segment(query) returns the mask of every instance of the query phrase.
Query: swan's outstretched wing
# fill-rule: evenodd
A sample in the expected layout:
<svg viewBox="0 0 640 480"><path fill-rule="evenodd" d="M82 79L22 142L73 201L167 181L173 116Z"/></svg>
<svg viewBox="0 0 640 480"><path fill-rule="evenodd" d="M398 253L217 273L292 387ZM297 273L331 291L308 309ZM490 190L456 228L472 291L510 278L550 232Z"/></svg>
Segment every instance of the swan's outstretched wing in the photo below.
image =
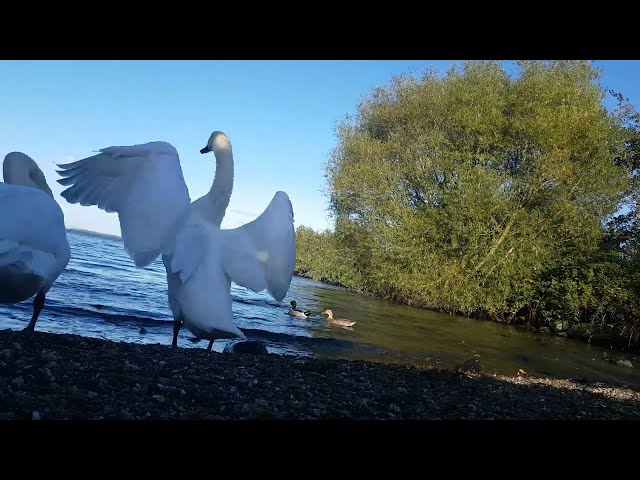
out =
<svg viewBox="0 0 640 480"><path fill-rule="evenodd" d="M178 154L174 147L165 142L152 142L144 144L131 146L114 146L101 149L98 154L69 164L59 165L62 170L57 173L66 178L58 179L59 184L70 186L60 194L70 203L78 203L84 206L93 205L107 212L117 212L126 251L138 267L149 265L159 254L165 252L173 241L173 237L185 218L190 201L188 190L183 177Z"/></svg>
<svg viewBox="0 0 640 480"><path fill-rule="evenodd" d="M221 230L224 268L227 274L233 282L257 292L266 289L277 301L281 301L288 291L294 270L296 253L292 206L287 194L283 192L277 192L266 209L257 219L236 229Z"/></svg>

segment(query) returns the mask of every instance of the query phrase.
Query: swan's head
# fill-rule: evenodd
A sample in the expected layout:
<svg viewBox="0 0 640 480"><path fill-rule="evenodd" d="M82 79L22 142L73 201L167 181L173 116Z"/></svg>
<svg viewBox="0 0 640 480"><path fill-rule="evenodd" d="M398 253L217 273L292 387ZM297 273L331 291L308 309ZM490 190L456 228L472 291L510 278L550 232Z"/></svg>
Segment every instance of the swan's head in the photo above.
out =
<svg viewBox="0 0 640 480"><path fill-rule="evenodd" d="M290 301L290 306L291 304L292 309L295 309L297 305L296 301Z"/></svg>
<svg viewBox="0 0 640 480"><path fill-rule="evenodd" d="M322 313L329 316L330 317L334 316L333 315L332 310L328 309L327 309Z"/></svg>
<svg viewBox="0 0 640 480"><path fill-rule="evenodd" d="M208 141L207 146L200 150L200 154L204 154L208 152L213 152L215 153L223 151L231 151L231 143L229 139L226 134L220 131L214 131L211 135Z"/></svg>
<svg viewBox="0 0 640 480"><path fill-rule="evenodd" d="M52 192L47 183L45 176L34 160L27 155L21 152L12 152L6 155L3 164L3 175L5 183L39 188L49 195L53 197Z"/></svg>

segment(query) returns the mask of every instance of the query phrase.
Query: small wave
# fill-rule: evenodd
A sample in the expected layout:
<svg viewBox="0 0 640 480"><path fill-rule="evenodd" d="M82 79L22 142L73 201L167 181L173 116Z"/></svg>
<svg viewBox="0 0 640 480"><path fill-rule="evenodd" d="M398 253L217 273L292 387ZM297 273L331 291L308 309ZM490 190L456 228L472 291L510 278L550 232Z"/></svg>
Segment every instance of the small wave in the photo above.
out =
<svg viewBox="0 0 640 480"><path fill-rule="evenodd" d="M279 307L283 307L283 304L267 298L261 299L247 299L239 297L232 295L233 302L246 305L253 306L266 306Z"/></svg>

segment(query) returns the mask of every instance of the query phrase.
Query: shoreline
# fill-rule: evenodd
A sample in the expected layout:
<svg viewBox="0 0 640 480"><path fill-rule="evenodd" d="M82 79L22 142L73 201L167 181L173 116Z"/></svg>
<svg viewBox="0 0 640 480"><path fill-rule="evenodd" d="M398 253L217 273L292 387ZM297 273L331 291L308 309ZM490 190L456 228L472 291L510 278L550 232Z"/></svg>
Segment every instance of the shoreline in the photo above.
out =
<svg viewBox="0 0 640 480"><path fill-rule="evenodd" d="M123 420L144 419L210 419L332 420L349 419L371 420L550 419L640 419L640 389L629 386L532 377L516 377L374 362L235 353L209 353L200 349L176 349L158 344L133 344L68 334L36 333L2 330L0 334L0 419L28 420L89 419Z"/></svg>
<svg viewBox="0 0 640 480"><path fill-rule="evenodd" d="M572 325L565 329L560 331L555 331L547 326L534 326L523 317L515 317L513 321L496 317L496 318L480 313L476 313L466 314L462 312L449 312L406 302L403 302L378 296L366 291L348 287L344 285L323 280L316 280L309 276L302 274L296 270L294 276L342 288L349 292L373 298L390 302L393 304L408 306L414 308L449 315L453 315L476 321L486 321L500 324L504 324L530 331L546 333L561 337L566 337L587 343L608 347L619 353L640 353L640 345L631 348L623 346L629 343L622 337L618 337L601 333L589 334L588 324L578 324ZM554 323L563 323L561 320Z"/></svg>

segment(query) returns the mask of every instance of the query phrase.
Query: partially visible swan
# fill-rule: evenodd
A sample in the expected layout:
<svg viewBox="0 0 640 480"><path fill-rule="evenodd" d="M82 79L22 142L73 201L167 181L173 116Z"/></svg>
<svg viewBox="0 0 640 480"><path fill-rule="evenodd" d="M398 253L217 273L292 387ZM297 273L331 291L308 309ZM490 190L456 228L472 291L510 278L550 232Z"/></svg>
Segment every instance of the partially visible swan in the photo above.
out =
<svg viewBox="0 0 640 480"><path fill-rule="evenodd" d="M6 155L3 164L4 183L0 183L0 303L18 303L35 295L33 302L33 316L24 331L34 331L38 317L45 304L45 296L53 284L66 267L70 259L70 250L66 234L63 211L54 199L43 173L33 159L21 152L12 152Z"/></svg>
<svg viewBox="0 0 640 480"><path fill-rule="evenodd" d="M328 322L339 326L348 327L355 325L356 321L350 321L341 319L337 319L333 317L333 313L331 309L327 309L322 313L328 316L326 320Z"/></svg>
<svg viewBox="0 0 640 480"><path fill-rule="evenodd" d="M177 335L183 323L196 337L210 339L209 351L214 339L247 337L233 323L230 289L231 281L256 292L266 289L277 301L281 301L287 293L292 278L295 260L295 236L291 203L286 193L277 192L263 213L254 221L234 229L219 229L231 194L233 179L233 156L230 141L224 133L215 130L200 153L214 152L216 159L216 175L209 193L192 203L183 177L178 154L174 147L165 142L153 142L131 146L117 146L101 149L98 154L66 165L59 165L61 178L58 182L69 187L61 193L68 202L84 205L95 205L108 212L117 212L126 251L138 267L145 267L161 254L167 273L170 307L174 317L173 347L177 347Z"/></svg>
<svg viewBox="0 0 640 480"><path fill-rule="evenodd" d="M303 310L297 309L297 305L296 301L292 301L290 302L291 308L288 313L289 315L301 318L307 318L311 315L311 311L307 310Z"/></svg>

